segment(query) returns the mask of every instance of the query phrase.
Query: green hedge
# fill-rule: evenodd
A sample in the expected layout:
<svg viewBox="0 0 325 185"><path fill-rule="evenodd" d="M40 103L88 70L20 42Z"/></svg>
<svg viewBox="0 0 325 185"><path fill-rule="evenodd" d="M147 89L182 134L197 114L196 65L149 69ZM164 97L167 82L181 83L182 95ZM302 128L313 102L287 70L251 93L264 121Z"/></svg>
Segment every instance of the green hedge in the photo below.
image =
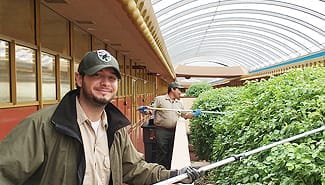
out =
<svg viewBox="0 0 325 185"><path fill-rule="evenodd" d="M325 68L307 68L303 70L293 70L282 75L258 82L251 82L242 87L235 93L228 93L229 99L225 90L217 90L209 94L201 94L193 106L205 108L212 107L208 104L219 105L225 105L221 111L227 112L224 116L208 115L193 119L191 123L191 136L196 152L216 161L260 147L324 125L325 111ZM324 142L325 134L324 132L300 139L293 143L276 147L266 151L255 154L239 162L235 162L216 169L211 177L216 184L302 184L325 185L325 146ZM215 97L220 96L220 103ZM209 147L209 151L204 150Z"/></svg>
<svg viewBox="0 0 325 185"><path fill-rule="evenodd" d="M194 83L186 90L185 95L188 96L194 96L196 97L200 95L201 93L212 89L212 86L207 82L196 82L198 83Z"/></svg>
<svg viewBox="0 0 325 185"><path fill-rule="evenodd" d="M191 127L190 125L191 132L191 141L194 147L195 152L199 159L211 160L212 155L214 138L218 137L222 133L222 129L218 129L221 125L217 124L222 121L221 120L224 115L222 114L201 114L200 116L191 120ZM214 111L222 113L226 111L226 108L234 103L234 99L236 98L236 94L240 91L240 88L230 87L215 89L203 92L194 102L192 108L195 109L200 108L198 109L205 110Z"/></svg>

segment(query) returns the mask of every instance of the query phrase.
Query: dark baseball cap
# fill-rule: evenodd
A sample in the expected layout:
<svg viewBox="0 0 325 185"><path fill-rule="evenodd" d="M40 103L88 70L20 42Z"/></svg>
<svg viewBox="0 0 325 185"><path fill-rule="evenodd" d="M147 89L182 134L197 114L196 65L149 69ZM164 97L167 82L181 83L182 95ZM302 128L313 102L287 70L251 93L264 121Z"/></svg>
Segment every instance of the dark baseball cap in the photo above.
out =
<svg viewBox="0 0 325 185"><path fill-rule="evenodd" d="M169 88L173 88L184 89L184 87L175 82L171 83L170 83L168 87Z"/></svg>
<svg viewBox="0 0 325 185"><path fill-rule="evenodd" d="M113 68L115 71L118 78L119 79L121 79L121 73L120 75L119 65L117 61L108 51L104 50L94 50L96 51L87 52L85 56L82 59L80 63L78 68L78 72L82 74L92 75L101 70L105 68Z"/></svg>

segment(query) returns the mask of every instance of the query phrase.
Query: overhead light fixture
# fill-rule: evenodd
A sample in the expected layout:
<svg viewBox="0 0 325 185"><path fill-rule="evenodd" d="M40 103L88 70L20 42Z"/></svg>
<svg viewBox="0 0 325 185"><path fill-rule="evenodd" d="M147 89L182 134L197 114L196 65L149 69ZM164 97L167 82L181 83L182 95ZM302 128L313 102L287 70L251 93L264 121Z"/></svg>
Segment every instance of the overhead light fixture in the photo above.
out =
<svg viewBox="0 0 325 185"><path fill-rule="evenodd" d="M87 20L76 20L76 23L81 24L87 24L92 25L97 24L93 21Z"/></svg>
<svg viewBox="0 0 325 185"><path fill-rule="evenodd" d="M130 52L129 50L119 50L120 53L126 54Z"/></svg>
<svg viewBox="0 0 325 185"><path fill-rule="evenodd" d="M122 46L122 44L120 43L112 43L109 45L117 47L118 46Z"/></svg>
<svg viewBox="0 0 325 185"><path fill-rule="evenodd" d="M47 3L62 3L66 4L70 3L69 0L43 0Z"/></svg>
<svg viewBox="0 0 325 185"><path fill-rule="evenodd" d="M134 65L133 64L132 69L146 69L146 66L140 65Z"/></svg>
<svg viewBox="0 0 325 185"><path fill-rule="evenodd" d="M150 72L148 73L147 74L147 75L158 76L161 74L154 72Z"/></svg>

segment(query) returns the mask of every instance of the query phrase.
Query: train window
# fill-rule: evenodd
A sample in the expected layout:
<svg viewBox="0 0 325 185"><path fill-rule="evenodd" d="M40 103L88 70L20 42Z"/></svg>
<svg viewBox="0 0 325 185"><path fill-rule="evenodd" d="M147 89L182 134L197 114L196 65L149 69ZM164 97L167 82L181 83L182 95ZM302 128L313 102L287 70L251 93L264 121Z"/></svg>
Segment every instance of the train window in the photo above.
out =
<svg viewBox="0 0 325 185"><path fill-rule="evenodd" d="M16 82L17 98L17 102L25 102L36 101L36 65L35 50L22 46L16 45L15 48L16 70Z"/></svg>
<svg viewBox="0 0 325 185"><path fill-rule="evenodd" d="M80 60L76 59L75 58L74 67L74 72L77 72L78 71L79 63L80 65ZM74 82L73 87L74 88L76 88L76 84Z"/></svg>
<svg viewBox="0 0 325 185"><path fill-rule="evenodd" d="M77 58L82 58L85 54L91 50L91 38L90 34L80 28L76 26L73 27L74 40L73 38L74 43L73 41L74 56Z"/></svg>
<svg viewBox="0 0 325 185"><path fill-rule="evenodd" d="M36 0L1 0L0 7L0 33L9 36L18 40L24 41L30 43L35 43L35 4Z"/></svg>
<svg viewBox="0 0 325 185"><path fill-rule="evenodd" d="M39 34L40 32L40 41L42 45L43 48L47 48L61 53L65 55L69 55L70 46L69 43L69 21L55 12L49 8L42 4L40 4L40 26L41 28Z"/></svg>
<svg viewBox="0 0 325 185"><path fill-rule="evenodd" d="M62 58L60 58L60 91L61 99L69 90L70 92L70 82L71 84L70 75L70 61L66 59Z"/></svg>
<svg viewBox="0 0 325 185"><path fill-rule="evenodd" d="M5 41L0 40L0 82L1 95L0 96L0 103L9 103L10 101L10 74L9 55L9 43Z"/></svg>
<svg viewBox="0 0 325 185"><path fill-rule="evenodd" d="M41 64L42 76L41 74L42 82L42 99L45 100L56 100L56 76L55 71L56 73L55 62L55 56L53 55L42 52L41 53Z"/></svg>
<svg viewBox="0 0 325 185"><path fill-rule="evenodd" d="M117 52L117 56L116 58L119 64L119 68L121 73L122 73L121 80L119 80L118 93L118 97L125 96L126 92L125 94L125 57L121 52Z"/></svg>

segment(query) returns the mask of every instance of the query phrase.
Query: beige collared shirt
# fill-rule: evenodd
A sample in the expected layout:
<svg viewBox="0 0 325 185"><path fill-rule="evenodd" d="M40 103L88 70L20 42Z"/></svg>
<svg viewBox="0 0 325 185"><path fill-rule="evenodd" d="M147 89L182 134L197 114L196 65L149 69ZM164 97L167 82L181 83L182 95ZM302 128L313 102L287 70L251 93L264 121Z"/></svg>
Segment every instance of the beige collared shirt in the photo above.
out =
<svg viewBox="0 0 325 185"><path fill-rule="evenodd" d="M76 98L77 120L80 129L83 142L84 149L85 151L86 167L83 185L106 185L109 183L110 173L110 164L108 144L106 130L108 126L107 119L105 111L104 110L99 121L99 125L96 125L96 122L92 122L90 121L80 105L78 98Z"/></svg>
<svg viewBox="0 0 325 185"><path fill-rule="evenodd" d="M170 128L174 129L176 127L177 121L178 120L180 116L185 117L185 115L183 112L182 114L176 111L163 111L157 110L155 111L154 112L154 124L157 126L166 128ZM157 96L154 101L153 106L155 108L164 108L169 109L184 110L184 107L181 101L176 99L174 100L172 100L167 94L165 95Z"/></svg>

